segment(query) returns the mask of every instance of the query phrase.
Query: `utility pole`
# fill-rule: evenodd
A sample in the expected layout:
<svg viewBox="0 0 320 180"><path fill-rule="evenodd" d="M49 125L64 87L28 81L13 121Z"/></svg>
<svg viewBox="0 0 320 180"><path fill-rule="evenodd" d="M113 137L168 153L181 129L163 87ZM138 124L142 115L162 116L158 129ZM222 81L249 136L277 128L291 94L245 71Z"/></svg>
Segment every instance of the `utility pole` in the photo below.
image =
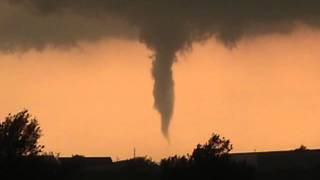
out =
<svg viewBox="0 0 320 180"><path fill-rule="evenodd" d="M134 160L136 157L136 149L134 147L133 156Z"/></svg>

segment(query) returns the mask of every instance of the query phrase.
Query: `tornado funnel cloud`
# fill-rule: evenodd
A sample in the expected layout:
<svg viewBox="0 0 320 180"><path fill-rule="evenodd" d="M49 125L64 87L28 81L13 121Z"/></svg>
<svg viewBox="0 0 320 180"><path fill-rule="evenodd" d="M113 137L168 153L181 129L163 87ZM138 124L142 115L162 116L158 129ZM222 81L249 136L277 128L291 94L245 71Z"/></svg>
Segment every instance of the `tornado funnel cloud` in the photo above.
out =
<svg viewBox="0 0 320 180"><path fill-rule="evenodd" d="M234 48L241 39L251 39L268 34L288 34L302 26L306 26L320 30L320 0L250 0L246 1L216 0L155 0L151 1L141 0L57 0L0 0L0 53L13 52L23 52L33 49L41 51L46 48L58 47L65 49L76 46L81 43L96 42L117 38L141 42L154 53L152 69L152 74L154 81L154 106L161 116L161 131L168 140L170 123L173 115L174 103L174 85L172 67L176 60L177 53L192 50L192 43L201 42L214 38L228 48Z"/></svg>
<svg viewBox="0 0 320 180"><path fill-rule="evenodd" d="M152 69L152 75L154 79L154 87L153 91L154 101L154 106L156 110L160 113L161 119L161 129L162 133L167 140L169 140L169 128L171 117L172 119L174 104L174 82L173 77L172 68L175 58L175 54L166 52L156 52L153 60Z"/></svg>

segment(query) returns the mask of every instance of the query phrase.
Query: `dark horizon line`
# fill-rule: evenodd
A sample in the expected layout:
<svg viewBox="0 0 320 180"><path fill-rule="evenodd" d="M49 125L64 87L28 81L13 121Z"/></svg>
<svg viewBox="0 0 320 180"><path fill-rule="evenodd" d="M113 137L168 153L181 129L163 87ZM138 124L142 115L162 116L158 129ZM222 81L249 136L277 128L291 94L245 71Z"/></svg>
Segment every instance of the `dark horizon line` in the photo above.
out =
<svg viewBox="0 0 320 180"><path fill-rule="evenodd" d="M228 154L233 155L245 155L258 154L262 154L279 153L283 153L298 152L309 151L316 152L320 152L320 149L317 148L309 149L310 148L302 150L297 149L285 150L279 150L261 151L254 151L236 152L231 152ZM75 156L82 156L85 158L110 158L113 156L89 156L78 154L74 154L76 155L66 156L58 156L58 158L71 158ZM133 159L138 158L148 157L153 158L150 156L146 155L142 156L138 156L125 159L119 160L120 161ZM47 155L43 154L45 155L38 155L41 156L50 156L52 155ZM182 156L184 155L180 155L176 154L178 156ZM116 162L118 161L113 161Z"/></svg>

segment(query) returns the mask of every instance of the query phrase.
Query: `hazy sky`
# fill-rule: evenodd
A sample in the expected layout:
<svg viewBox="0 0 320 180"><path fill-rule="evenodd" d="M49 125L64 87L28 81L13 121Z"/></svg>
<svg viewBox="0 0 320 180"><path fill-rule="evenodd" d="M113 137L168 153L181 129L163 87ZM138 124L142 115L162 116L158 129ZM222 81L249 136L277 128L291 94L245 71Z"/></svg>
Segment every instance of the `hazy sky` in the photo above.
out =
<svg viewBox="0 0 320 180"><path fill-rule="evenodd" d="M111 156L115 159L132 157L134 146L138 155L147 155L157 160L168 155L190 153L197 143L205 142L214 131L232 140L235 152L244 151L258 151L292 149L302 144L310 148L318 148L320 144L319 124L320 114L320 46L320 31L300 26L294 33L285 35L273 34L247 39L242 39L234 49L228 49L214 39L194 44L192 50L178 55L178 61L173 67L175 86L175 106L170 129L171 141L169 145L161 134L159 113L153 108L152 86L154 82L150 73L152 52L138 41L117 39L87 43L82 43L77 47L67 50L60 48L47 48L41 52L33 50L0 55L0 81L1 85L0 104L0 116L4 118L9 112L13 113L26 108L39 119L44 135L41 139L41 143L45 144L47 151L59 152L63 155L82 154L88 156Z"/></svg>
<svg viewBox="0 0 320 180"><path fill-rule="evenodd" d="M170 127L174 112L176 96L174 76L174 65L177 59L177 54L192 49L192 45L212 38L230 49L236 47L241 40L245 39L250 40L264 35L277 34L287 35L295 31L301 26L306 26L316 29L320 29L320 2L316 0L303 1L299 0L250 0L244 1L222 0L153 0L149 1L141 0L65 0L61 1L51 0L2 0L0 4L0 52L22 53L31 50L42 51L51 47L69 50L82 43L96 43L100 41L108 41L115 39L129 41L139 41L151 52L152 66L150 67L153 84L152 92L154 109L159 113L161 121L160 125L163 136L169 141L170 137ZM124 48L118 47L119 52Z"/></svg>

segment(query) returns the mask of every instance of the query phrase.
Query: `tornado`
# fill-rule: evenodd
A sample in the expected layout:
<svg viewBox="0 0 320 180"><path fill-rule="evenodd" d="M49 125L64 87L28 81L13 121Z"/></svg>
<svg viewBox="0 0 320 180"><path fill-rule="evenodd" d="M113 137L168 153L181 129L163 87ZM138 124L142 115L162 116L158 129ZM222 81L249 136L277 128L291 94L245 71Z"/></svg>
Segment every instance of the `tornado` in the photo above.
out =
<svg viewBox="0 0 320 180"><path fill-rule="evenodd" d="M173 20L169 21L165 18L161 17L154 18L154 20L144 24L140 26L143 27L140 32L140 41L147 46L147 48L153 51L151 74L154 81L153 93L154 101L154 106L155 110L159 113L161 120L161 132L168 142L170 142L170 136L169 129L172 118L174 111L175 94L174 87L173 66L177 61L176 54L191 47L191 36L189 31L187 31L187 27L181 24L181 22L177 21L172 26ZM164 28L156 28L158 23L164 24Z"/></svg>
<svg viewBox="0 0 320 180"><path fill-rule="evenodd" d="M154 81L154 87L153 91L154 101L154 106L160 114L161 118L161 131L165 138L169 141L169 127L171 118L172 118L174 106L174 84L172 68L175 58L174 52L158 51L160 52L156 52L152 64L152 74Z"/></svg>
<svg viewBox="0 0 320 180"><path fill-rule="evenodd" d="M153 95L154 99L154 108L159 112L161 119L161 130L164 136L169 140L169 129L174 110L174 81L172 68L176 61L176 53L192 49L192 43L206 41L213 38L228 48L233 49L241 39L250 39L269 34L276 34L287 35L299 28L305 26L320 31L320 1L312 0L251 0L243 1L221 0L153 0L149 1L143 0L60 0L0 0L0 53L23 52L33 49L40 51L47 48L60 48L69 50L65 47L75 47L80 43L106 41L110 39L123 39L133 41L139 40L149 49L153 52L151 75L154 81Z"/></svg>

